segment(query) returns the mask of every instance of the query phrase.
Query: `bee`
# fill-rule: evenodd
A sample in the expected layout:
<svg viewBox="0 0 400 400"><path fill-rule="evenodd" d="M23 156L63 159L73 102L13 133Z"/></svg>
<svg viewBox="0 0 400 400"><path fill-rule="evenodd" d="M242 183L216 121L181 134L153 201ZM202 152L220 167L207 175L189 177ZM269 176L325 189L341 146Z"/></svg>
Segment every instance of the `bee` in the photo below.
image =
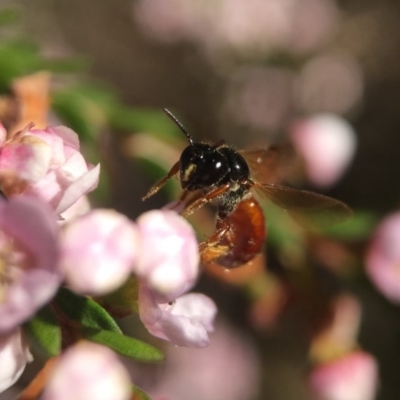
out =
<svg viewBox="0 0 400 400"><path fill-rule="evenodd" d="M221 141L214 144L195 142L182 124L168 109L164 109L165 113L174 121L186 137L189 144L183 151L180 158L172 167L168 174L152 187L141 200L145 200L158 192L169 179L178 174L183 191L177 205L184 205L182 216L188 216L208 203L213 202L217 204L216 231L205 241L199 244L199 249L204 263L212 262L229 269L242 266L250 261L262 251L266 236L265 216L260 204L252 192L256 191L284 209L297 220L306 217L313 217L313 225L324 226L347 220L353 213L345 203L327 196L308 191L260 181L271 174L269 167L273 168L273 162L276 157L276 148L272 147L268 149L239 151Z"/></svg>

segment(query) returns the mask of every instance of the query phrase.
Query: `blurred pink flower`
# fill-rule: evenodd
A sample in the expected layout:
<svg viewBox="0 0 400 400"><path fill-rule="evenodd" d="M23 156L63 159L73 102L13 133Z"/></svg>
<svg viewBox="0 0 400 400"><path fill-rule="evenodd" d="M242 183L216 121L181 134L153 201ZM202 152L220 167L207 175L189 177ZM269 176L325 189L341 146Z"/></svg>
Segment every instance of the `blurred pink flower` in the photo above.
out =
<svg viewBox="0 0 400 400"><path fill-rule="evenodd" d="M215 56L224 49L248 54L252 52L265 53L276 49L293 50L297 52L309 52L314 50L328 39L332 34L337 24L338 9L335 3L331 0L251 0L244 2L240 0L219 0L214 2L174 0L169 1L167 5L161 0L142 0L135 3L134 10L136 20L146 33L161 41L177 41L188 40L197 43L211 55Z"/></svg>
<svg viewBox="0 0 400 400"><path fill-rule="evenodd" d="M383 220L377 228L366 255L366 271L373 283L381 293L394 303L400 304L400 215L400 211L390 215Z"/></svg>
<svg viewBox="0 0 400 400"><path fill-rule="evenodd" d="M21 329L18 329L7 334L0 335L0 394L14 384L19 378L23 372L27 363L33 360L33 358L29 350L27 343L22 336Z"/></svg>
<svg viewBox="0 0 400 400"><path fill-rule="evenodd" d="M292 93L295 76L293 72L283 68L265 67L250 67L241 69L232 76L229 91L227 98L227 108L230 114L229 118L232 118L242 125L250 125L258 129L270 131L278 131L286 122L293 106Z"/></svg>
<svg viewBox="0 0 400 400"><path fill-rule="evenodd" d="M161 304L157 303L153 292L145 286L141 285L139 291L139 305L140 317L142 321L151 334L159 338L169 341L178 346L197 347L205 347L210 343L208 333L213 331L213 323L217 310L215 303L205 295L198 293L192 293L184 295L169 303Z"/></svg>
<svg viewBox="0 0 400 400"><path fill-rule="evenodd" d="M69 348L59 359L56 363L53 371L49 378L49 382L42 395L41 400L69 400L72 398L75 400L129 400L131 397L131 385L129 375L127 371L114 352L106 347L97 344L86 342L81 342Z"/></svg>
<svg viewBox="0 0 400 400"><path fill-rule="evenodd" d="M152 398L161 398L177 400L229 400L246 400L256 398L260 388L261 378L260 370L261 364L255 348L249 340L227 325L221 324L216 326L209 347L201 349L187 348L172 346L167 347L165 364L157 384L153 387L146 388Z"/></svg>
<svg viewBox="0 0 400 400"><path fill-rule="evenodd" d="M369 354L364 352L358 351L349 354L343 357L318 366L312 371L309 380L309 384L312 391L318 400L375 400L378 383L378 368L376 360Z"/></svg>
<svg viewBox="0 0 400 400"><path fill-rule="evenodd" d="M2 146L6 140L7 134L7 133L2 123L0 121L0 146Z"/></svg>
<svg viewBox="0 0 400 400"><path fill-rule="evenodd" d="M158 303L166 303L175 299L192 288L197 279L199 271L199 253L197 240L192 226L183 218L173 211L165 210L154 210L142 214L137 220L140 236L140 253L137 261L134 266L133 271L145 285L151 288Z"/></svg>
<svg viewBox="0 0 400 400"><path fill-rule="evenodd" d="M352 55L343 53L328 53L311 58L304 66L298 75L297 90L297 100L298 106L303 113L308 114L325 112L323 113L344 114L350 110L359 103L363 92L363 83L361 67Z"/></svg>
<svg viewBox="0 0 400 400"><path fill-rule="evenodd" d="M80 152L78 135L70 129L63 126L51 127L41 130L29 126L23 130L15 134L4 143L0 153L0 179L3 189L8 197L22 193L32 194L42 199L52 206L56 213L60 214L66 210L82 196L96 188L99 178L100 166L93 167L87 164Z"/></svg>
<svg viewBox="0 0 400 400"><path fill-rule="evenodd" d="M289 49L297 53L308 53L316 50L328 42L332 38L338 27L339 21L339 10L335 0L304 0L290 1L291 5L290 15L292 19L291 24L292 32L289 45Z"/></svg>
<svg viewBox="0 0 400 400"><path fill-rule="evenodd" d="M359 330L362 311L360 301L354 295L347 293L342 293L334 298L329 308L329 311L324 321L324 327L312 338L310 349L310 358L314 363L318 363L335 358L348 353L358 347L357 340L359 334Z"/></svg>
<svg viewBox="0 0 400 400"><path fill-rule="evenodd" d="M41 307L53 297L62 280L62 275L58 268L58 235L59 231L54 212L48 206L37 199L24 196L19 196L8 201L0 198L0 276L1 280L0 293L0 332L7 332L12 330L31 316Z"/></svg>
<svg viewBox="0 0 400 400"><path fill-rule="evenodd" d="M339 180L346 170L352 160L356 150L356 136L354 131L350 124L340 117L329 114L320 114L297 122L292 126L290 134L292 142L299 153L304 159L307 175L311 182L316 185L322 187L327 187L332 185Z"/></svg>
<svg viewBox="0 0 400 400"><path fill-rule="evenodd" d="M127 217L113 210L96 209L64 225L61 237L61 268L65 274L67 283L75 292L92 295L102 295L117 289L127 279L138 256L140 243L137 228Z"/></svg>

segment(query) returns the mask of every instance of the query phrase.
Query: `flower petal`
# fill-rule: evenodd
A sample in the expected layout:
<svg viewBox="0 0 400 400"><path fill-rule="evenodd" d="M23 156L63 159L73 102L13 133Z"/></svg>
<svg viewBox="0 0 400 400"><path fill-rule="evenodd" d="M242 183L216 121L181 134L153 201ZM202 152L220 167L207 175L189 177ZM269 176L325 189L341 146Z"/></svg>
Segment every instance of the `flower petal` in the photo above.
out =
<svg viewBox="0 0 400 400"><path fill-rule="evenodd" d="M99 164L90 170L85 174L73 182L64 192L56 208L56 212L60 214L66 210L71 206L81 197L85 195L96 188L98 184L100 171L100 164Z"/></svg>
<svg viewBox="0 0 400 400"><path fill-rule="evenodd" d="M155 300L154 293L148 288L142 285L139 291L139 307L141 320L152 335L171 342L178 346L199 347L206 347L209 343L208 332L213 331L213 323L217 310L215 303L205 295L198 293L191 293L180 297L170 304L158 304Z"/></svg>
<svg viewBox="0 0 400 400"><path fill-rule="evenodd" d="M29 363L33 358L29 350L28 346L21 333L21 329L17 329L17 330L4 335L0 335L0 365L2 366L0 369L0 394L14 384L19 378L23 372L28 361Z"/></svg>
<svg viewBox="0 0 400 400"><path fill-rule="evenodd" d="M8 332L30 317L54 295L62 280L62 275L58 268L58 234L59 228L57 224L54 212L45 204L36 199L23 196L4 201L0 199L0 227L4 234L10 237L26 253L25 256L30 264L20 269L18 275L10 285L4 288L5 297L0 303L0 332Z"/></svg>

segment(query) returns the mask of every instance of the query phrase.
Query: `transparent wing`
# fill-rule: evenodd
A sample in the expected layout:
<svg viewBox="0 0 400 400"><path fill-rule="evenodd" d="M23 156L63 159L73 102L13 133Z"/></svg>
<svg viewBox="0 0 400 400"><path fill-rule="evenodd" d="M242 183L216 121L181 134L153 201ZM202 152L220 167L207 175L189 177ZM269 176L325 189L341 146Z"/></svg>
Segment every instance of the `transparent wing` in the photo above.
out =
<svg viewBox="0 0 400 400"><path fill-rule="evenodd" d="M269 184L255 183L255 189L261 196L265 196L274 203L287 211L291 217L304 226L322 228L330 226L345 221L350 218L353 214L352 210L344 203L340 201L327 196L304 190L301 190L279 185Z"/></svg>
<svg viewBox="0 0 400 400"><path fill-rule="evenodd" d="M275 183L281 181L285 176L287 172L287 168L289 165L293 165L293 161L295 157L295 153L293 149L290 145L281 145L279 146L271 146L266 148L251 150L240 150L239 152L245 159L249 167L252 178L256 181L260 182Z"/></svg>

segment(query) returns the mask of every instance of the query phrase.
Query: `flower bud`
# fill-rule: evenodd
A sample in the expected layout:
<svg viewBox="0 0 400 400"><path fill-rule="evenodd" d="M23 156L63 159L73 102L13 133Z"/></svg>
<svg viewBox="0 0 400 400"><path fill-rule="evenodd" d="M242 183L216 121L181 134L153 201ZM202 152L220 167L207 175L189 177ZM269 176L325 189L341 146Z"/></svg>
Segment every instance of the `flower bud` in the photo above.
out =
<svg viewBox="0 0 400 400"><path fill-rule="evenodd" d="M199 268L199 256L197 240L193 229L187 221L173 211L162 210L155 210L143 214L138 218L137 222L141 236L141 248L140 255L134 269L135 274L153 291L157 302L166 303L173 300L193 287L198 276Z"/></svg>
<svg viewBox="0 0 400 400"><path fill-rule="evenodd" d="M65 274L67 282L71 289L78 293L93 295L102 295L117 289L129 276L132 266L137 258L139 247L139 239L136 226L126 217L113 210L96 209L64 225L61 238L61 267Z"/></svg>
<svg viewBox="0 0 400 400"><path fill-rule="evenodd" d="M377 229L367 251L366 262L366 270L372 282L383 295L393 302L400 303L400 276L399 272L400 264L400 211L385 218L381 223Z"/></svg>
<svg viewBox="0 0 400 400"><path fill-rule="evenodd" d="M369 353L360 352L355 352L321 365L315 368L310 375L309 382L311 389L318 400L374 400L376 393L378 382L378 369L376 361Z"/></svg>
<svg viewBox="0 0 400 400"><path fill-rule="evenodd" d="M350 124L343 119L337 116L328 114L322 114L298 122L294 124L291 132L291 137L295 147L304 160L306 170L308 177L313 184L322 187L327 187L332 185L339 180L349 165L354 155L356 148L356 136L354 131Z"/></svg>
<svg viewBox="0 0 400 400"><path fill-rule="evenodd" d="M42 400L78 400L129 400L131 397L131 385L128 373L116 355L108 348L97 344L86 342L81 342L67 350L60 358L55 365L53 372L50 376L48 384L43 393Z"/></svg>

